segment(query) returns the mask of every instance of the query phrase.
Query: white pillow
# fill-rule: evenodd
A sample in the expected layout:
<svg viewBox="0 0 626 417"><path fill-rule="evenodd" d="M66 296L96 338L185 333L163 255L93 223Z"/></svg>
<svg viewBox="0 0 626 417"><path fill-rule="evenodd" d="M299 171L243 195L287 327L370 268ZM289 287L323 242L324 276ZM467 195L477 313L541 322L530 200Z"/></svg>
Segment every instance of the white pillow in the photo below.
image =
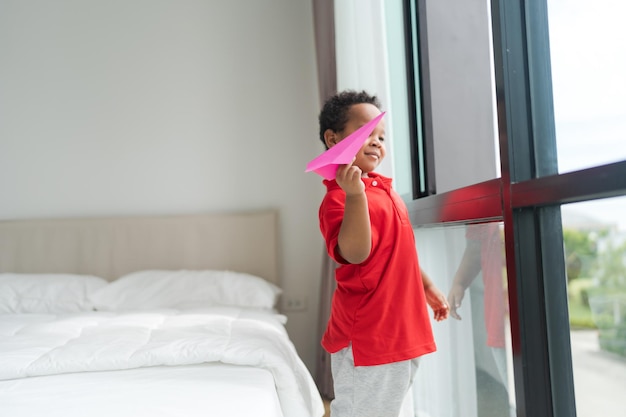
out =
<svg viewBox="0 0 626 417"><path fill-rule="evenodd" d="M54 314L87 311L94 310L88 299L90 293L105 286L109 283L102 278L90 275L64 274L35 274L13 273L0 273L0 314L13 313L49 313Z"/></svg>
<svg viewBox="0 0 626 417"><path fill-rule="evenodd" d="M110 283L90 296L90 300L97 310L134 310L167 308L186 309L207 307L220 305L271 309L275 307L278 297L283 292L280 288L259 277L244 273L229 271L203 270L180 270L176 271L160 270L146 270L128 274Z"/></svg>

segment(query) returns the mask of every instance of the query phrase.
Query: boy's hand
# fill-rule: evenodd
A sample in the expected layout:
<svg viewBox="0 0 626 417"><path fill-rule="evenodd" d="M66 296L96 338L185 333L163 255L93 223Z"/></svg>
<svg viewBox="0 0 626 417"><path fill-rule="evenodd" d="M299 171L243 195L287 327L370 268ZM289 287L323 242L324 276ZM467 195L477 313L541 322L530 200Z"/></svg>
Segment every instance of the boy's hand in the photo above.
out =
<svg viewBox="0 0 626 417"><path fill-rule="evenodd" d="M355 159L349 164L339 166L336 175L336 182L344 191L348 195L354 195L363 193L365 189L365 185L361 179L362 173L361 169L357 166L353 165Z"/></svg>
<svg viewBox="0 0 626 417"><path fill-rule="evenodd" d="M454 284L451 288L448 295L448 301L451 309L450 313L452 317L458 320L461 320L461 316L458 314L457 309L461 306L464 296L465 290L462 286L458 284Z"/></svg>
<svg viewBox="0 0 626 417"><path fill-rule="evenodd" d="M427 302L433 311L434 313L434 319L437 321L441 321L447 319L449 314L449 307L445 296L438 288L433 285L429 285L424 288Z"/></svg>

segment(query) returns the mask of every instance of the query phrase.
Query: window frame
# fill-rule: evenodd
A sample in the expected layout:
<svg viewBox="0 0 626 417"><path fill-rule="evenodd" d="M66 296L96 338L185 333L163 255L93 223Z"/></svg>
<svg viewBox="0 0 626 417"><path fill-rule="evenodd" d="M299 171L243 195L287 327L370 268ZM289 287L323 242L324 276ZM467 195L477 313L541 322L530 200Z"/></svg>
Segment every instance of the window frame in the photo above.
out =
<svg viewBox="0 0 626 417"><path fill-rule="evenodd" d="M424 15L426 4L425 0L403 0L405 37L405 56L408 94L407 99L409 115L409 129L410 143L415 145L410 147L411 163L412 198L416 199L436 194L433 134L431 106L431 99L429 66L424 64L428 59L428 37Z"/></svg>

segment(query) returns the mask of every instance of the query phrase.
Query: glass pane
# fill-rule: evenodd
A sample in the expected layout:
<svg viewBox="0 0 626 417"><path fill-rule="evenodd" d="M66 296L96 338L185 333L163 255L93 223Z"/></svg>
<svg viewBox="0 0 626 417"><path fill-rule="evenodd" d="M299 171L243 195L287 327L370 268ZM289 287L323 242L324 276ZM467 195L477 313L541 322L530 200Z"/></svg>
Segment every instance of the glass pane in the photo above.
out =
<svg viewBox="0 0 626 417"><path fill-rule="evenodd" d="M433 59L420 60L419 41L419 29L417 21L418 1L385 0L385 5L390 97L389 118L392 122L390 153L393 161L394 186L403 199L412 200L414 187L419 196L445 192L499 177L500 173L499 152L496 121L489 3L485 2L460 2L455 5L455 13L451 14L446 2L433 2L424 10L420 10L420 21L428 22L428 43L433 50L446 52L432 55ZM408 31L412 38L411 53L415 65L423 66L407 76L406 48L403 15L405 2L408 6L406 11L411 14L413 24ZM415 93L417 99L415 112L411 108L407 96ZM429 84L430 97L423 97L422 82ZM410 138L411 127L417 128L418 138ZM421 80L423 74L429 74L428 80ZM409 120L410 112L415 121Z"/></svg>
<svg viewBox="0 0 626 417"><path fill-rule="evenodd" d="M452 305L456 304L457 319L451 318L443 322L432 322L438 351L422 359L413 390L413 408L415 416L475 417L504 416L514 415L515 405L507 295L506 274L504 256L503 232L501 223L494 222L464 226L450 226L415 229L417 248L422 268L442 291L447 294Z"/></svg>
<svg viewBox="0 0 626 417"><path fill-rule="evenodd" d="M407 78L406 68L403 0L385 1L386 41L389 65L389 106L390 110L387 127L391 145L387 150L393 159L393 168L394 186L397 192L401 195L411 196L413 187L412 182L410 128Z"/></svg>
<svg viewBox="0 0 626 417"><path fill-rule="evenodd" d="M623 219L625 197L571 204L562 207L562 218L566 259L572 352L577 413L578 417L615 417L624 415L623 395L626 391L626 224Z"/></svg>
<svg viewBox="0 0 626 417"><path fill-rule="evenodd" d="M420 8L420 18L426 23L428 50L428 60L421 65L427 65L428 81L429 102L425 102L424 126L429 128L426 132L426 149L427 157L432 150L436 190L438 194L499 177L495 91L490 8L490 2L472 1L456 1L452 13L449 2L426 1L427 7Z"/></svg>
<svg viewBox="0 0 626 417"><path fill-rule="evenodd" d="M626 12L626 2L619 0L597 0L593 2L582 0L548 0L549 30L559 172L566 172L626 159L626 147L623 142L626 136L626 55L623 48L626 37L626 25L622 24Z"/></svg>

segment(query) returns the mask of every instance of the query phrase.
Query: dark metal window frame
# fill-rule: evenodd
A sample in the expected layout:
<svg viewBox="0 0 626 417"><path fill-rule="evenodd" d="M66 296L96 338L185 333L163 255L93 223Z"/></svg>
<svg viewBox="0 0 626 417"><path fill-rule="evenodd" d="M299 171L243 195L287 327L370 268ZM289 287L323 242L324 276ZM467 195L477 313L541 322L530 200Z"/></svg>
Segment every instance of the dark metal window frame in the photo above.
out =
<svg viewBox="0 0 626 417"><path fill-rule="evenodd" d="M554 119L546 0L492 0L492 19L500 143L501 177L435 196L433 171L426 171L429 193L414 193L414 200L407 202L414 226L428 226L494 220L504 221L514 373L518 417L576 416L574 390L560 208L561 204L626 195L626 160L563 174L558 174ZM428 73L416 73L412 42L407 44L411 54L408 79L419 79L421 83L423 121L430 124L430 95ZM425 22L419 21L419 68L427 68ZM425 0L406 0L406 13L423 11ZM422 132L427 145L432 153L432 126L427 125ZM407 32L407 41L416 42L412 32ZM418 21L407 18L408 27ZM418 171L414 165L414 182ZM415 104L412 110L419 111Z"/></svg>
<svg viewBox="0 0 626 417"><path fill-rule="evenodd" d="M409 131L411 147L412 185L413 198L419 198L436 194L436 190L434 170L434 153L431 106L431 98L428 65L420 65L428 59L428 48L426 22L418 17L424 16L425 0L403 0L404 16L407 86L408 93ZM420 147L422 151L420 157Z"/></svg>

